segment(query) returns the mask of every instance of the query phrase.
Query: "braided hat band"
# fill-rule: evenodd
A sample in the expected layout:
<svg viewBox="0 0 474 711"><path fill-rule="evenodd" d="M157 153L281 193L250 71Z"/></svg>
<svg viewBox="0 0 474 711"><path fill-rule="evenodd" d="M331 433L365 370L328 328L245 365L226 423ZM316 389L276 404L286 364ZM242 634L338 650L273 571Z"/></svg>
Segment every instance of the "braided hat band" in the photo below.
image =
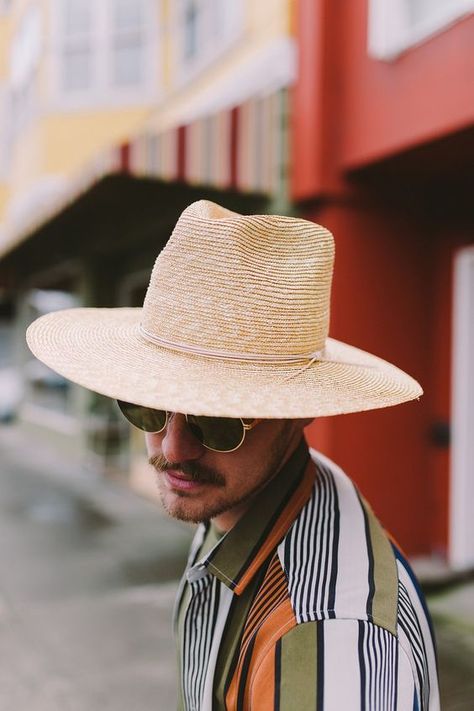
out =
<svg viewBox="0 0 474 711"><path fill-rule="evenodd" d="M88 388L117 399L171 411L231 417L312 417L384 407L420 397L422 390L415 380L394 366L370 354L329 337L330 295L335 245L331 233L323 227L302 219L270 215L241 215L208 201L197 201L183 211L168 242L155 262L143 307L105 309L79 308L47 314L33 323L27 331L28 344L35 355L60 374Z"/></svg>

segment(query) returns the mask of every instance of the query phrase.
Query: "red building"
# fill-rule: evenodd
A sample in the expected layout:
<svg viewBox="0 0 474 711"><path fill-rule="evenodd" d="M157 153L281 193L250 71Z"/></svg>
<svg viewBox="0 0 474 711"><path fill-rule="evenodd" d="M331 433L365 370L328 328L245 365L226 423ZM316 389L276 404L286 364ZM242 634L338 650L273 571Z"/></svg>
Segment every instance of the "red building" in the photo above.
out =
<svg viewBox="0 0 474 711"><path fill-rule="evenodd" d="M379 411L322 420L313 425L310 436L314 444L336 460L355 478L383 522L410 554L441 554L455 567L474 566L474 260L474 82L474 3L451 0L353 0L344 4L325 0L298 0L297 23L300 50L298 79L292 98L292 196L304 216L333 230L336 242L336 265L332 304L331 335L387 358L420 380L425 392L421 401Z"/></svg>

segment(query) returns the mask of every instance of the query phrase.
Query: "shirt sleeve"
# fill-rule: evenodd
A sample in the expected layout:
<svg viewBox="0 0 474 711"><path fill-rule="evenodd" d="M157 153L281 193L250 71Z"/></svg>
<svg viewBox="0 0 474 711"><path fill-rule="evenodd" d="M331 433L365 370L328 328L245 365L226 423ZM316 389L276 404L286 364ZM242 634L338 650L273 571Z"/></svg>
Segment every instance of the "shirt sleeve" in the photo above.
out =
<svg viewBox="0 0 474 711"><path fill-rule="evenodd" d="M395 636L386 630L367 621L331 619L300 624L282 636L265 656L250 680L249 711L340 711L409 711L423 708L416 688L412 666Z"/></svg>

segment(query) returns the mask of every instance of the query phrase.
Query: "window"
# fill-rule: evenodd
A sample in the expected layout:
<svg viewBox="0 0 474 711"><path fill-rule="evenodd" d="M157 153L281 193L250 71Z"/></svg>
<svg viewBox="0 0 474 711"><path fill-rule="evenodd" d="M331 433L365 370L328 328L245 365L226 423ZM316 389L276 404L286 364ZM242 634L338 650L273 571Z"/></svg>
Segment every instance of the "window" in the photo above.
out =
<svg viewBox="0 0 474 711"><path fill-rule="evenodd" d="M241 34L243 23L243 0L177 0L175 20L177 28L176 34L177 42L177 63L181 78L187 79L191 77L214 61L234 43Z"/></svg>
<svg viewBox="0 0 474 711"><path fill-rule="evenodd" d="M8 14L10 12L12 4L12 0L0 0L0 16Z"/></svg>
<svg viewBox="0 0 474 711"><path fill-rule="evenodd" d="M115 99L123 101L129 98L143 98L143 92L153 94L158 73L158 59L155 49L158 21L156 0L60 0L56 0L57 12L55 33L59 40L56 66L57 90L63 101L72 104L106 103Z"/></svg>
<svg viewBox="0 0 474 711"><path fill-rule="evenodd" d="M9 135L7 140L11 140L31 121L34 116L37 105L37 78L43 46L43 31L41 13L37 4L33 3L26 10L20 20L11 44L9 60L9 82L7 102L7 112L10 124L6 131Z"/></svg>
<svg viewBox="0 0 474 711"><path fill-rule="evenodd" d="M371 55L380 59L393 59L406 49L417 44L461 18L474 11L474 0L369 0L368 50Z"/></svg>
<svg viewBox="0 0 474 711"><path fill-rule="evenodd" d="M183 47L184 59L187 61L191 60L198 54L198 25L202 20L202 10L199 6L196 0L186 0L184 10L183 28L184 40Z"/></svg>
<svg viewBox="0 0 474 711"><path fill-rule="evenodd" d="M94 25L93 6L91 0L63 0L61 24L63 31L61 35L63 39L61 69L61 88L65 91L84 90L91 86L92 82L94 36L93 31Z"/></svg>
<svg viewBox="0 0 474 711"><path fill-rule="evenodd" d="M113 5L112 40L112 81L115 86L127 86L140 84L143 80L145 73L146 24L145 10L143 2L127 0L115 0Z"/></svg>

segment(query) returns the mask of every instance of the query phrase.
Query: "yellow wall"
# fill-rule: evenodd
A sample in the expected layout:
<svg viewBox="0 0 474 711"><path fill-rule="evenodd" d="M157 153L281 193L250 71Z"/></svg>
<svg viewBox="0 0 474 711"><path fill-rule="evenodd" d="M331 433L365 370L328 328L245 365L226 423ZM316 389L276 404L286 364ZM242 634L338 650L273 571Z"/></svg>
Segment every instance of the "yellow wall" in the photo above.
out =
<svg viewBox="0 0 474 711"><path fill-rule="evenodd" d="M290 5L292 4L290 0L261 0L257 2L251 0L247 0L246 7L248 22L249 32L268 37L272 35L285 34L289 32L290 28Z"/></svg>
<svg viewBox="0 0 474 711"><path fill-rule="evenodd" d="M138 131L150 110L144 108L128 109L122 108L95 113L91 115L85 114L62 116L54 115L44 120L42 129L43 145L48 148L43 159L43 170L48 173L73 173L102 149L106 146L117 143L128 138Z"/></svg>
<svg viewBox="0 0 474 711"><path fill-rule="evenodd" d="M5 183L0 182L0 222L1 224L3 214L10 196L9 186Z"/></svg>

